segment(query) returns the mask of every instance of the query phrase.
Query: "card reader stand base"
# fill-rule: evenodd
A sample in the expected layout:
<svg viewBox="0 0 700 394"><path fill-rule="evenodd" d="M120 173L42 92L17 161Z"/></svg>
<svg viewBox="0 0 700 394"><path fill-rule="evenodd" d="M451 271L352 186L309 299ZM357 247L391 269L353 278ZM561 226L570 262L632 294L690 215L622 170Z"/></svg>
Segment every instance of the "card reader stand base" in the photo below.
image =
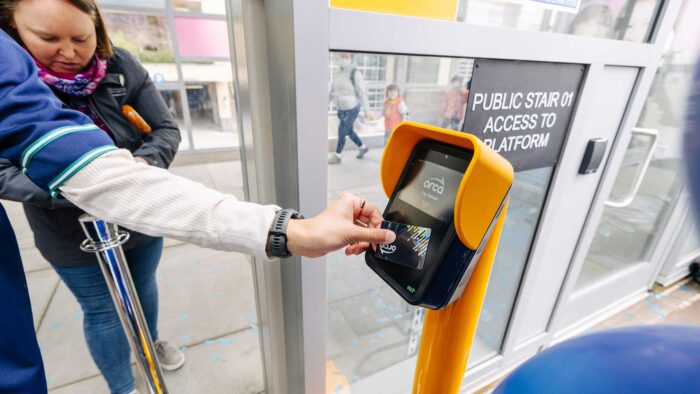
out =
<svg viewBox="0 0 700 394"><path fill-rule="evenodd" d="M427 310L423 330L414 379L413 394L427 394L436 393L453 394L459 392L477 327L493 263L500 238L509 201L506 201L478 262L462 296L447 307L439 310Z"/></svg>

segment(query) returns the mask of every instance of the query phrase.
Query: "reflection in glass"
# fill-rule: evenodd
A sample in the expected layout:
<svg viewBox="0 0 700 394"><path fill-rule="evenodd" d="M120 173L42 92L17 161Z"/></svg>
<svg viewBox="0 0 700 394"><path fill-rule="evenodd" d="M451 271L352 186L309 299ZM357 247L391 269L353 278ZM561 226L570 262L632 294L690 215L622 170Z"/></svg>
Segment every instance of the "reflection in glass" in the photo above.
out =
<svg viewBox="0 0 700 394"><path fill-rule="evenodd" d="M233 93L230 85L222 83L209 83L205 84L190 84L186 85L187 95L187 100L190 111L195 146L199 149L203 149L233 147L238 145L237 135L234 131L235 127L231 103Z"/></svg>
<svg viewBox="0 0 700 394"><path fill-rule="evenodd" d="M536 2L517 3L505 0L461 0L459 4L458 20L471 24L520 29L525 30L561 33L600 38L604 38L638 42L645 42L649 40L654 21L660 10L661 0L582 0L577 13L558 11L547 8L545 4Z"/></svg>
<svg viewBox="0 0 700 394"><path fill-rule="evenodd" d="M175 118L181 133L181 141L179 150L187 150L191 148L189 138L186 132L186 125L184 120L182 99L179 91L174 89L158 89L165 102L171 115Z"/></svg>
<svg viewBox="0 0 700 394"><path fill-rule="evenodd" d="M143 63L174 63L170 32L167 20L164 16L154 16L126 13L104 12L103 17L113 44L127 50L135 56Z"/></svg>
<svg viewBox="0 0 700 394"><path fill-rule="evenodd" d="M686 1L674 28L674 40L662 62L638 123L639 127L653 129L659 131L659 143L653 154L651 163L638 192L630 205L624 208L606 207L576 285L577 290L586 288L616 273L636 265L648 262L678 196L683 182L681 172L683 122L685 103L700 42L700 26L694 21L700 10L700 2ZM620 190L628 191L643 155L641 151L647 147L649 142L634 137L630 143L613 188L612 198L624 194Z"/></svg>
<svg viewBox="0 0 700 394"><path fill-rule="evenodd" d="M517 173L511 190L511 197L498 250L491 274L469 363L475 365L498 353L501 347L514 305L522 276L544 204L554 167L546 167Z"/></svg>
<svg viewBox="0 0 700 394"><path fill-rule="evenodd" d="M687 225L684 227L686 231L683 232L685 238L679 252L679 257L686 257L700 250L700 235L698 232L697 226L694 220L692 218L687 220Z"/></svg>
<svg viewBox="0 0 700 394"><path fill-rule="evenodd" d="M176 16L174 21L178 42L178 48L180 56L184 57L217 58L229 58L230 54L230 49L228 39L227 22L222 19L208 19Z"/></svg>
<svg viewBox="0 0 700 394"><path fill-rule="evenodd" d="M363 256L347 256L339 252L328 256L328 381L335 390L339 375L351 385L391 368L416 355L425 312L405 302L365 265ZM502 343L554 169L550 167L518 173L511 194L511 203L494 267L472 352L470 365L482 362L500 351ZM385 78L369 81L381 94L381 100L368 107L381 109L388 99L387 92L390 86L398 89L412 120L441 127L447 117L448 126L459 130L464 114L473 65L473 59L463 59L354 53L351 64L364 74L373 69ZM361 161L345 153L342 162L328 166L329 204L341 193L347 191L363 196L383 208L388 200L380 185L379 168L384 142L385 119L384 111L375 111L378 119L371 121L361 116L354 123L356 132L371 149ZM333 149L338 127L337 106L329 99L329 150ZM340 55L333 53L329 57L330 76L329 93L338 75Z"/></svg>
<svg viewBox="0 0 700 394"><path fill-rule="evenodd" d="M225 4L223 0L172 0L174 10L181 12L187 12L211 14L225 14Z"/></svg>
<svg viewBox="0 0 700 394"><path fill-rule="evenodd" d="M105 9L110 6L129 7L140 8L163 9L165 8L165 0L98 0L98 5Z"/></svg>
<svg viewBox="0 0 700 394"><path fill-rule="evenodd" d="M187 102L190 114L195 150L207 149L232 148L239 145L231 69L230 62L202 62L200 63L184 63L182 66L187 94Z"/></svg>

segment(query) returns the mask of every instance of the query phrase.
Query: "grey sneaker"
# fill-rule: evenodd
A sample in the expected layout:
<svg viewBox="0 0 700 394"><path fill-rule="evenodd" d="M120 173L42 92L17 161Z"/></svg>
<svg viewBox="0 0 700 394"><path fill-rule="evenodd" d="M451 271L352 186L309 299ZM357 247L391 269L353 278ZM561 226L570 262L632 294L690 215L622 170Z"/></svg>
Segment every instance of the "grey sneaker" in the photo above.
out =
<svg viewBox="0 0 700 394"><path fill-rule="evenodd" d="M157 340L154 344L159 363L162 369L166 371L173 371L182 367L185 362L185 354L176 347L163 340Z"/></svg>
<svg viewBox="0 0 700 394"><path fill-rule="evenodd" d="M359 151L356 157L358 159L363 159L363 158L369 150L369 148L365 146L359 148Z"/></svg>
<svg viewBox="0 0 700 394"><path fill-rule="evenodd" d="M334 165L332 164L337 164L341 163L341 157L336 154L332 154L329 156L328 163L329 164Z"/></svg>

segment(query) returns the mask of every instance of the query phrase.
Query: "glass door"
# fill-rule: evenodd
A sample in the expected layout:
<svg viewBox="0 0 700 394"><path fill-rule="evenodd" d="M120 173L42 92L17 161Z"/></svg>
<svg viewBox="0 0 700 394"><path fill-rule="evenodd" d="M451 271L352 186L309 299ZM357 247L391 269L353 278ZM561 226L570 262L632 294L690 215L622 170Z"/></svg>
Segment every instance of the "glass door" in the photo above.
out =
<svg viewBox="0 0 700 394"><path fill-rule="evenodd" d="M582 235L578 253L574 259L567 286L562 294L566 301L555 316L554 331L561 333L573 329L584 319L588 321L597 314L601 316L641 294L648 288L661 260L657 247L670 223L671 214L680 194L683 182L682 169L682 140L685 101L694 63L698 54L697 47L700 30L697 24L691 23L691 16L700 12L699 3L686 2L675 25L673 39L666 51L637 126L631 130L631 137L612 187L607 196L602 214L595 224L587 226L591 233Z"/></svg>
<svg viewBox="0 0 700 394"><path fill-rule="evenodd" d="M675 284L689 273L689 265L696 260L700 254L700 233L698 232L696 218L693 207L688 200L687 196L680 197L683 205L681 212L683 224L678 229L674 242L670 245L669 252L662 267L655 281L662 286L669 286Z"/></svg>

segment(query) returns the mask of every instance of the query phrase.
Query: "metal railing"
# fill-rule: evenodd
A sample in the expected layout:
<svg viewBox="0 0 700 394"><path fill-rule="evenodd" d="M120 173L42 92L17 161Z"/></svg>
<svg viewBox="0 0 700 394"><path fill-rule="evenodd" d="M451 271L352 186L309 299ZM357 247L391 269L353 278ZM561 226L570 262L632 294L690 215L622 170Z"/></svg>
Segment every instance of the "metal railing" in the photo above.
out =
<svg viewBox="0 0 700 394"><path fill-rule="evenodd" d="M125 231L120 231L117 225L108 223L103 220L84 214L78 219L87 237L81 244L81 249L86 252L95 253L108 287L123 328L140 370L147 385L150 394L168 394L151 337L128 266L122 247L129 239L129 233Z"/></svg>

